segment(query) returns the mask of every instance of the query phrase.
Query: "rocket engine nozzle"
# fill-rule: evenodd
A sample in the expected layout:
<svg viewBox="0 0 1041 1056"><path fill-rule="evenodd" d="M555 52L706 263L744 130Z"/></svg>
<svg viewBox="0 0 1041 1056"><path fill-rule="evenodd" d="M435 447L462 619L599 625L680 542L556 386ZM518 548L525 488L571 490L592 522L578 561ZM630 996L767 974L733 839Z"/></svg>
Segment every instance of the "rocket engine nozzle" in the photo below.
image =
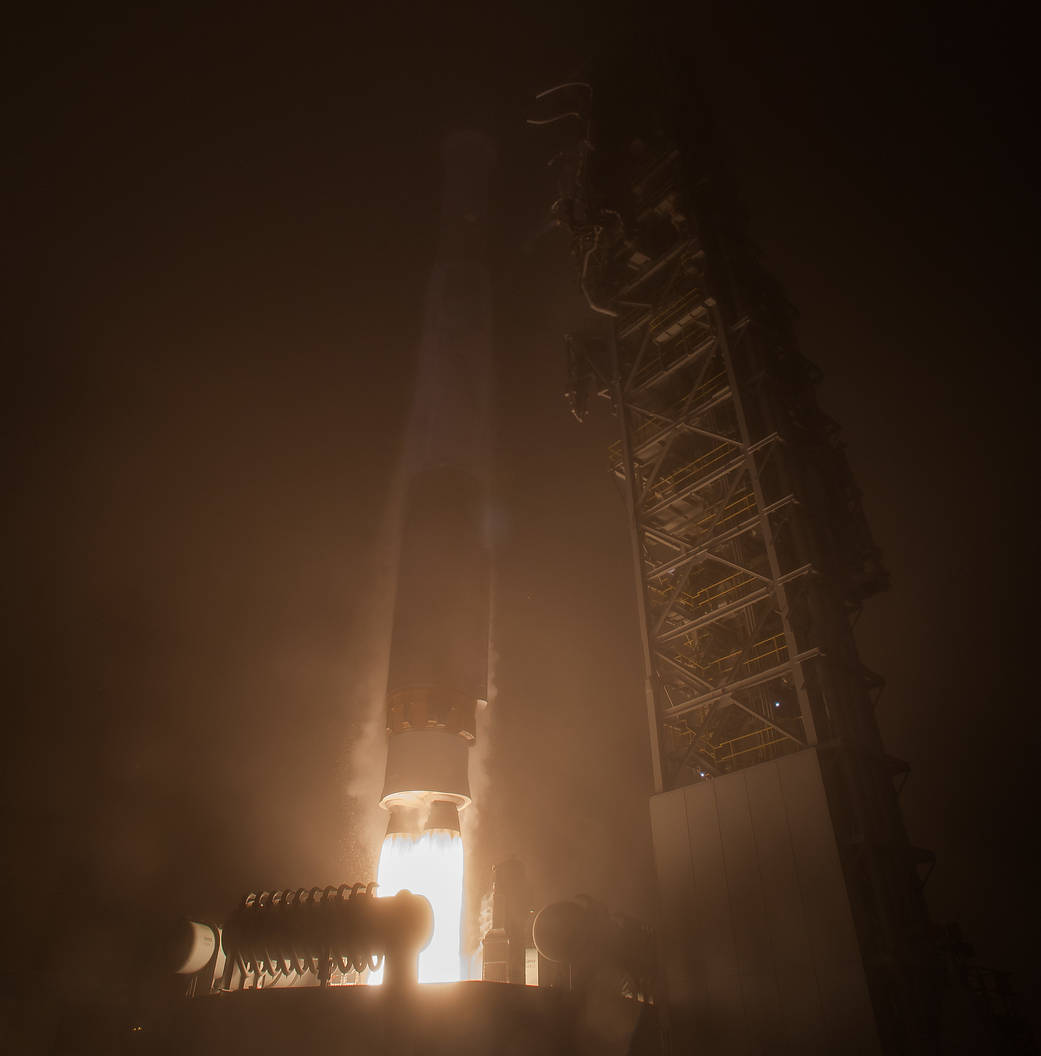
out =
<svg viewBox="0 0 1041 1056"><path fill-rule="evenodd" d="M458 809L454 803L442 800L438 800L432 804L429 816L425 826L425 831L436 831L440 830L460 832L460 825Z"/></svg>
<svg viewBox="0 0 1041 1056"><path fill-rule="evenodd" d="M390 815L386 833L387 837L402 835L417 837L421 830L425 832L444 831L459 833L461 829L459 818L459 807L455 802L444 800L436 800L431 803L421 804L414 806L404 806L400 802L389 807Z"/></svg>

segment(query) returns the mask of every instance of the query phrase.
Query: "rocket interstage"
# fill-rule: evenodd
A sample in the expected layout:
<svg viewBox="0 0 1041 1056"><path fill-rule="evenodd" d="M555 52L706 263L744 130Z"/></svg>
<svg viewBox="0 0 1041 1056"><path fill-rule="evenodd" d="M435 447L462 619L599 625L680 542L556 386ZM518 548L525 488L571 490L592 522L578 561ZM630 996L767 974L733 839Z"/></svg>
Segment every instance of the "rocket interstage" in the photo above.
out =
<svg viewBox="0 0 1041 1056"><path fill-rule="evenodd" d="M490 607L490 564L487 531L487 481L490 355L490 302L486 263L488 178L495 154L488 138L467 131L449 136L442 145L444 177L438 251L428 286L414 400L405 451L406 482L402 505L401 539L386 702L388 753L381 805L391 813L378 869L381 896L406 888L429 899L434 911L434 936L419 962L420 981L452 981L461 976L460 938L463 885L463 852L458 813L471 802L468 768L470 749L476 740L476 710L487 701Z"/></svg>

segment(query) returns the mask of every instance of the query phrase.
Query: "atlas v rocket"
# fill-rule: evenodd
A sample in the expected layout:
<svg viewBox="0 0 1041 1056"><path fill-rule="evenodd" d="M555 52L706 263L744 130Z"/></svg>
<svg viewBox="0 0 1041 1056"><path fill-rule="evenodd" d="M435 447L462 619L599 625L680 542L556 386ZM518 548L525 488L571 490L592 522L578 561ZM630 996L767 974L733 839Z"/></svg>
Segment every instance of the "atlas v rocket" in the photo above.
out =
<svg viewBox="0 0 1041 1056"><path fill-rule="evenodd" d="M490 373L490 300L486 263L488 181L495 154L489 140L477 132L457 132L442 143L443 183L439 244L428 286L414 400L405 449L406 484L403 504L398 579L391 644L386 704L388 751L381 805L391 813L388 832L410 832L425 821L427 828L458 828L458 811L469 804L468 757L476 735L476 711L487 701L490 587L486 512Z"/></svg>

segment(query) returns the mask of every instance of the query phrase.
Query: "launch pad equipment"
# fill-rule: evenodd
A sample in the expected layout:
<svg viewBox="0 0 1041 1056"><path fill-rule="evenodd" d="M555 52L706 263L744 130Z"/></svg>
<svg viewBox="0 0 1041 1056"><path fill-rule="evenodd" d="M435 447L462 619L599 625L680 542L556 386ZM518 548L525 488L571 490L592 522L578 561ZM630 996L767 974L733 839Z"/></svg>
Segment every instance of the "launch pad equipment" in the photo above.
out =
<svg viewBox="0 0 1041 1056"><path fill-rule="evenodd" d="M191 921L183 922L173 940L177 973L189 976L188 994L193 997L239 990L318 986L356 981L383 967L385 984L392 987L417 983L417 957L430 940L433 929L433 915L428 901L405 890L387 898L376 898L374 883L249 893L222 927Z"/></svg>
<svg viewBox="0 0 1041 1056"><path fill-rule="evenodd" d="M658 1021L655 1006L623 996L615 959L602 957L606 970L586 985L512 985L487 981L416 986L416 957L432 935L431 907L424 899L406 892L377 899L374 884L253 893L245 897L223 927L184 920L159 959L188 979L188 1000L169 1004L151 1016L142 1016L132 1030L130 1050L150 1054L189 1052L202 1056L236 1051L275 1053L291 1048L335 1052L360 1049L377 1056L414 1052L435 1056L480 1056L505 1049L520 1056L659 1056ZM605 944L598 927L554 928L552 911L546 932L556 943L554 953L587 964L589 952L625 954L615 937ZM512 861L503 872L502 891L519 921L530 917L521 907L523 867ZM372 971L385 967L382 986L368 985Z"/></svg>

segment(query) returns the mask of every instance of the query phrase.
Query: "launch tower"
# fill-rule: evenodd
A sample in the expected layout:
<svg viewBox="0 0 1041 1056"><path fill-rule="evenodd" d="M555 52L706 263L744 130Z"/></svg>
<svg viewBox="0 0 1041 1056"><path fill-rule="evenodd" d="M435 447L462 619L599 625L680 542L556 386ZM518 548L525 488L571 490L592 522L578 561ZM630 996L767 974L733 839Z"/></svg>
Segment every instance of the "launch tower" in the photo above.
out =
<svg viewBox="0 0 1041 1056"><path fill-rule="evenodd" d="M790 308L759 264L743 232L698 94L687 81L651 90L632 73L613 69L590 84L569 84L542 94L536 122L578 133L560 154L561 193L552 210L569 232L581 288L597 324L568 338L569 402L580 421L595 394L610 400L620 426L608 462L627 499L645 672L654 792L651 813L663 926L663 957L676 1052L693 1043L715 1053L758 1051L917 1052L936 1032L938 979L919 869L932 859L908 842L896 797L908 766L885 753L873 712L882 681L859 660L851 627L862 604L887 583L834 422L821 411L815 395L816 369L796 348Z"/></svg>

